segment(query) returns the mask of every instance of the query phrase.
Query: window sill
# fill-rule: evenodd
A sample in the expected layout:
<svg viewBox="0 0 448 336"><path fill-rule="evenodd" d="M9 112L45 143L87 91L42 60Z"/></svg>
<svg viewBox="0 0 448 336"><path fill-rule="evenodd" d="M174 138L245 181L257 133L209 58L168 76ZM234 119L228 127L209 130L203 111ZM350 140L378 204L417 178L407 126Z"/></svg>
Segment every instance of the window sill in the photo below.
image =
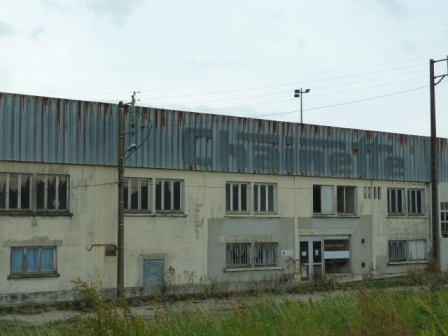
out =
<svg viewBox="0 0 448 336"><path fill-rule="evenodd" d="M60 274L56 272L43 273L33 273L29 272L31 273L14 273L9 275L7 279L9 280L14 279L20 279L39 278L49 278L58 277L61 275Z"/></svg>
<svg viewBox="0 0 448 336"><path fill-rule="evenodd" d="M359 215L353 214L313 214L312 217L315 218L359 218Z"/></svg>
<svg viewBox="0 0 448 336"><path fill-rule="evenodd" d="M34 212L27 210L0 210L0 216L4 216L23 217L30 217L30 216L34 217L38 216L47 217L72 217L74 213L59 211L40 211Z"/></svg>
<svg viewBox="0 0 448 336"><path fill-rule="evenodd" d="M392 266L396 265L400 265L417 264L428 264L428 261L426 260L418 260L414 261L397 261L391 262L390 260L387 264Z"/></svg>
<svg viewBox="0 0 448 336"><path fill-rule="evenodd" d="M401 215L397 215L393 214L394 215L387 215L387 218L400 218L417 219L427 219L427 216L423 215L410 215L412 214L404 215L406 214Z"/></svg>
<svg viewBox="0 0 448 336"><path fill-rule="evenodd" d="M264 271L277 270L281 270L284 268L276 266L271 266L265 267L260 266L256 267L251 267L233 268L226 268L225 267L224 272L235 272L254 271Z"/></svg>
<svg viewBox="0 0 448 336"><path fill-rule="evenodd" d="M281 217L277 214L266 214L259 213L255 214L225 214L224 217L233 218L279 218Z"/></svg>

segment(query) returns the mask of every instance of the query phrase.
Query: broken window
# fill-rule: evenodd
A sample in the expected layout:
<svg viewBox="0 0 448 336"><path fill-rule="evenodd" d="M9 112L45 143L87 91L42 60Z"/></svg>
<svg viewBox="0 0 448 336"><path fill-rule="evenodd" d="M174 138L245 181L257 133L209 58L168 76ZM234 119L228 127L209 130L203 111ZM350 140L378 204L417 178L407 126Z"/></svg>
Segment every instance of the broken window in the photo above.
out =
<svg viewBox="0 0 448 336"><path fill-rule="evenodd" d="M13 210L21 210L19 209L28 210L32 208L30 208L31 202L31 175L27 174L0 173L0 209Z"/></svg>
<svg viewBox="0 0 448 336"><path fill-rule="evenodd" d="M13 247L11 250L11 274L16 273L41 273L56 272L56 258L55 247Z"/></svg>
<svg viewBox="0 0 448 336"><path fill-rule="evenodd" d="M37 175L36 182L36 210L62 210L67 211L69 202L68 199L69 195L68 191L69 185L69 177L64 175Z"/></svg>
<svg viewBox="0 0 448 336"><path fill-rule="evenodd" d="M388 188L387 201L388 211L389 215L403 215L404 213L404 199L403 195L404 191L403 189Z"/></svg>
<svg viewBox="0 0 448 336"><path fill-rule="evenodd" d="M339 186L337 188L337 212L340 214L355 214L355 187Z"/></svg>
<svg viewBox="0 0 448 336"><path fill-rule="evenodd" d="M277 243L255 243L254 246L254 265L257 266L272 266L277 264Z"/></svg>
<svg viewBox="0 0 448 336"><path fill-rule="evenodd" d="M226 183L226 212L247 212L248 210L247 202L248 198L248 183Z"/></svg>
<svg viewBox="0 0 448 336"><path fill-rule="evenodd" d="M407 241L402 240L404 241L389 241L389 261L406 261L407 259Z"/></svg>
<svg viewBox="0 0 448 336"><path fill-rule="evenodd" d="M276 211L276 202L275 189L276 185L272 184L254 184L254 211L257 212L272 212L272 213Z"/></svg>
<svg viewBox="0 0 448 336"><path fill-rule="evenodd" d="M156 187L156 211L175 211L180 212L182 209L182 203L181 205L183 189L182 186L182 181L176 180L157 180Z"/></svg>
<svg viewBox="0 0 448 336"><path fill-rule="evenodd" d="M245 243L241 244L226 244L226 267L239 267L250 266L250 250L251 244Z"/></svg>
<svg viewBox="0 0 448 336"><path fill-rule="evenodd" d="M324 251L325 269L325 273L330 274L337 274L350 273L350 260L349 239L325 239L324 242Z"/></svg>
<svg viewBox="0 0 448 336"><path fill-rule="evenodd" d="M333 197L334 199L333 192L333 187L331 186L313 185L313 213L318 214L333 214L334 212Z"/></svg>
<svg viewBox="0 0 448 336"><path fill-rule="evenodd" d="M423 204L424 200L423 195L423 190L419 189L408 189L408 214L413 215L423 215L424 211L424 207Z"/></svg>
<svg viewBox="0 0 448 336"><path fill-rule="evenodd" d="M151 179L124 179L124 209L128 211L151 211L151 201L150 193Z"/></svg>

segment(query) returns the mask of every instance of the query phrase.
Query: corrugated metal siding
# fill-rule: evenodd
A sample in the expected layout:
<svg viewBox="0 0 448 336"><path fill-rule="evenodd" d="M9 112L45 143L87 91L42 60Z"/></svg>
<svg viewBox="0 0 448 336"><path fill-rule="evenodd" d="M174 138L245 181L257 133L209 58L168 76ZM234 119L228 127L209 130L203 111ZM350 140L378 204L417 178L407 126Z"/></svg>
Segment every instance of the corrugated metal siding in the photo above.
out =
<svg viewBox="0 0 448 336"><path fill-rule="evenodd" d="M137 123L133 134L129 133L125 135L125 147L133 143L142 146L127 159L126 166L140 167L270 174L418 181L429 181L430 167L430 138L425 137L359 130L254 119L175 111L138 107ZM98 165L115 165L117 161L117 104L111 104L0 93L0 160ZM448 148L446 139L440 139L440 179L448 182ZM130 131L130 109L125 107L126 131Z"/></svg>

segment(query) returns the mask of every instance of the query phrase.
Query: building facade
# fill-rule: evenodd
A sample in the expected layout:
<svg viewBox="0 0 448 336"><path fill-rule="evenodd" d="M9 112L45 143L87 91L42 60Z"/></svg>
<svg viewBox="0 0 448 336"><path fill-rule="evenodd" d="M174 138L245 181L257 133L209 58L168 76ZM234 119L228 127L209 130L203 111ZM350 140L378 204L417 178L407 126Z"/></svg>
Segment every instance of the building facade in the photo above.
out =
<svg viewBox="0 0 448 336"><path fill-rule="evenodd" d="M262 281L310 281L325 274L345 280L359 280L366 277L390 277L405 273L410 266L426 267L431 249L430 156L430 139L425 137L157 109L139 107L133 110L126 106L125 149L136 143L138 150L125 152L125 289L128 296L151 294L162 289L194 291L211 281L236 289ZM110 104L0 93L0 272L4 277L0 284L0 305L74 299L73 279L100 281L105 290L115 291L117 270L117 188L118 105ZM446 265L448 246L448 176L446 169L446 139L439 139L439 189L441 237L441 261Z"/></svg>

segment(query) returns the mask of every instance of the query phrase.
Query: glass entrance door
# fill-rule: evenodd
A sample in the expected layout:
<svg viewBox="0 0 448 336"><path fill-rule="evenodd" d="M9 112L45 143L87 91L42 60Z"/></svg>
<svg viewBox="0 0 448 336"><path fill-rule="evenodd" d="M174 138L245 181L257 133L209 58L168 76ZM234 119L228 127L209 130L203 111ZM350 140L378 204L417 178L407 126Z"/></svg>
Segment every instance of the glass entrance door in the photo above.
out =
<svg viewBox="0 0 448 336"><path fill-rule="evenodd" d="M301 270L302 280L306 281L318 279L322 274L322 239L320 238L307 237L300 240L300 252Z"/></svg>

